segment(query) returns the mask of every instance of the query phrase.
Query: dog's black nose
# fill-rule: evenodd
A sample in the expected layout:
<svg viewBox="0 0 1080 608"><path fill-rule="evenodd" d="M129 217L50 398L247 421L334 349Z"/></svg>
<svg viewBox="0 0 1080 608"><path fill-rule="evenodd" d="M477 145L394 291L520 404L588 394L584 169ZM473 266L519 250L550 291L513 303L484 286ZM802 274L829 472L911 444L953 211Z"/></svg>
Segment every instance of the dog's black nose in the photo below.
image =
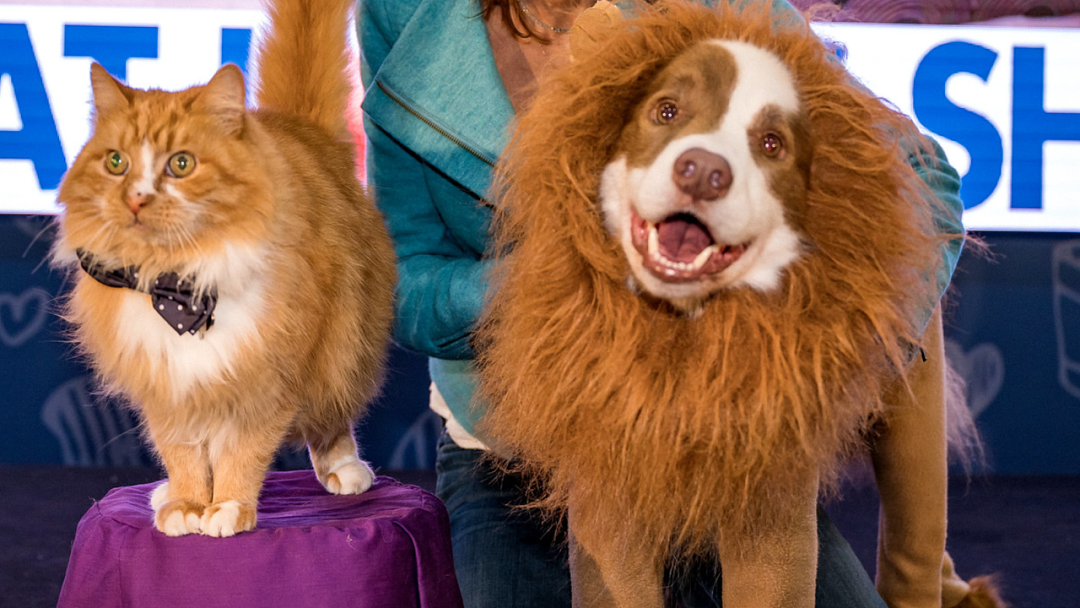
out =
<svg viewBox="0 0 1080 608"><path fill-rule="evenodd" d="M727 192L732 183L732 175L730 166L724 157L699 148L692 148L682 153L675 161L673 169L673 181L679 189L696 199L710 201L723 197Z"/></svg>

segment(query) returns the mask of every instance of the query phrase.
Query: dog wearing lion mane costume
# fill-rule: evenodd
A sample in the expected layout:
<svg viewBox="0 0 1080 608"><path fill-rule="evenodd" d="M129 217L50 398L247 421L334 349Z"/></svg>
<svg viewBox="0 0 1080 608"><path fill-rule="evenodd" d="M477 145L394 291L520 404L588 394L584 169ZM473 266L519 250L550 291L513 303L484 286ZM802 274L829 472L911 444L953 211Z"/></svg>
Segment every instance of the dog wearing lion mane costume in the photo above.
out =
<svg viewBox="0 0 1080 608"><path fill-rule="evenodd" d="M988 579L959 580L945 551L948 429L964 442L972 427L962 408L949 410L939 300L940 249L964 236L938 220L950 214L912 168L907 149L933 160L932 146L906 118L857 85L803 21L778 24L770 8L664 2L636 8L634 19L612 18L610 5L583 14L606 25L575 32L573 65L555 74L520 120L496 183L498 264L484 324L478 333L481 394L490 406L481 430L496 450L522 464L545 491L537 504L555 513L568 509L575 606L661 607L661 568L671 555L709 553L720 556L724 606L806 608L814 604L817 498L835 490L846 460L869 446L882 499L877 586L890 608L1002 605Z"/></svg>

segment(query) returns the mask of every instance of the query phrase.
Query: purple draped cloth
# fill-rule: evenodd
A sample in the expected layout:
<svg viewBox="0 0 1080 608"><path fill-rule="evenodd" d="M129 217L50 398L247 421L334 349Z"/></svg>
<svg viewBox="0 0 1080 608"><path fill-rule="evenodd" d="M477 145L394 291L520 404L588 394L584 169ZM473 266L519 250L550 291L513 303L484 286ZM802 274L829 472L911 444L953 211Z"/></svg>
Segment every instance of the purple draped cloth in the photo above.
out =
<svg viewBox="0 0 1080 608"><path fill-rule="evenodd" d="M259 500L257 529L224 539L196 535L168 538L153 527L149 496L156 484L116 488L89 509L79 524L57 608L263 608L286 606L292 608L339 607L360 608L462 608L462 602L453 567L446 508L432 495L419 488L379 476L370 490L359 496L335 496L324 491L311 470L269 473Z"/></svg>

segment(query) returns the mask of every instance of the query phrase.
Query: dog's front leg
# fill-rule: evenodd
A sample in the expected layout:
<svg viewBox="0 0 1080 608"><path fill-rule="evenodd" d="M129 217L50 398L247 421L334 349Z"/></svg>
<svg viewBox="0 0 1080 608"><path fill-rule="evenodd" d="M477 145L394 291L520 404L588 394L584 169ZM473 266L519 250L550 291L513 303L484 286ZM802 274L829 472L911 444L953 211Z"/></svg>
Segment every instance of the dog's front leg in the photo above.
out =
<svg viewBox="0 0 1080 608"><path fill-rule="evenodd" d="M818 485L817 478L807 481L789 501L784 501L784 510L767 517L771 524L753 526L745 537L726 534L720 544L723 606L742 608L813 608L815 600L817 557L817 520L816 516Z"/></svg>
<svg viewBox="0 0 1080 608"><path fill-rule="evenodd" d="M570 564L573 608L662 608L662 559L640 542L643 536L636 533L632 522L627 522L624 533L612 538L603 538L580 523L584 519L571 498L568 518L570 545Z"/></svg>
<svg viewBox="0 0 1080 608"><path fill-rule="evenodd" d="M875 441L872 452L876 480L881 498L876 584L879 592L890 608L939 608L942 601L941 573L946 535L947 469L945 366L941 313L940 306L932 317L921 344L925 357L918 356L907 371L907 387L900 383L885 396L887 405L884 431Z"/></svg>

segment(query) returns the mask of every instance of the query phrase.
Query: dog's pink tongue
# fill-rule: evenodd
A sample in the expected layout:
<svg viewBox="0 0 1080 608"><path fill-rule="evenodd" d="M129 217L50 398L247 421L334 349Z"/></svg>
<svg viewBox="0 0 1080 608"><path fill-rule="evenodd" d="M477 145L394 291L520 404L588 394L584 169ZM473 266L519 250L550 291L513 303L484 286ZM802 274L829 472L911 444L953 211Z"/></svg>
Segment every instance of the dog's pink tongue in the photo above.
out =
<svg viewBox="0 0 1080 608"><path fill-rule="evenodd" d="M692 262L698 254L714 242L704 227L697 223L676 217L663 221L657 225L660 252L670 260L686 263Z"/></svg>

